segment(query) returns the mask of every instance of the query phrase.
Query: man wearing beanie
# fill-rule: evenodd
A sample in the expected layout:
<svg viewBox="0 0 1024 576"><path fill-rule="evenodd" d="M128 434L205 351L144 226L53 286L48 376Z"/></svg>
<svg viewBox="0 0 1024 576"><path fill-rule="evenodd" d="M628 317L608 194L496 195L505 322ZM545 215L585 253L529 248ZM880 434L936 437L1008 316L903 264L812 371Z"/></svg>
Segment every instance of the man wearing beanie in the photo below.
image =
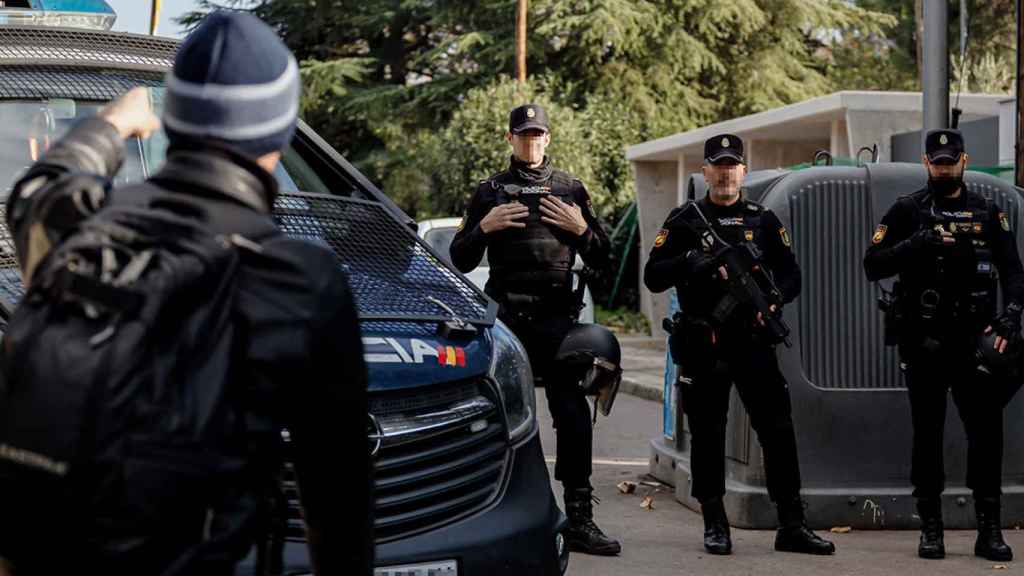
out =
<svg viewBox="0 0 1024 576"><path fill-rule="evenodd" d="M273 173L296 128L300 86L297 62L273 31L249 13L212 12L181 46L168 78L163 123L170 142L166 165L144 183L115 189L82 185L82 175L107 181L122 165L125 138L146 138L161 125L150 109L148 91L138 87L105 107L96 116L77 125L24 175L8 198L7 217L27 285L46 257L78 223L113 207L136 206L156 210L149 200L168 197L195 210L212 234L248 240L254 247L240 265L232 284L234 345L228 390L233 411L231 482L218 487L200 518L148 501L142 510L163 510L154 518L111 502L85 504L81 517L62 511L41 519L35 503L19 503L8 483L0 494L0 573L6 568L18 576L79 572L93 574L231 575L239 562L266 541L271 514L267 503L272 499L283 456L282 427L290 431L289 453L295 464L314 571L318 574L372 574L371 464L366 444L366 373L356 312L346 278L328 249L281 234L270 215L278 189ZM27 522L49 529L46 539L19 536ZM148 485L144 494L126 495L133 502L155 500ZM89 487L110 489L99 479ZM335 463L339 455L346 463L344 470Z"/></svg>

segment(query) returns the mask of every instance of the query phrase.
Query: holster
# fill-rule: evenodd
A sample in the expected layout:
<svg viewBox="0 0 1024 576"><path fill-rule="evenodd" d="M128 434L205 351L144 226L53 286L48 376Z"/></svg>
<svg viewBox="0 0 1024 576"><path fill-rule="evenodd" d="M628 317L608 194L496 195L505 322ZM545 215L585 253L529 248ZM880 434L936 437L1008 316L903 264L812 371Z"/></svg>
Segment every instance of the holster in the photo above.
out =
<svg viewBox="0 0 1024 576"><path fill-rule="evenodd" d="M669 350L674 363L679 366L680 373L688 377L700 376L710 373L718 362L716 335L714 328L708 321L703 319L687 316L680 312L675 314L671 320L665 319L664 327L669 331Z"/></svg>

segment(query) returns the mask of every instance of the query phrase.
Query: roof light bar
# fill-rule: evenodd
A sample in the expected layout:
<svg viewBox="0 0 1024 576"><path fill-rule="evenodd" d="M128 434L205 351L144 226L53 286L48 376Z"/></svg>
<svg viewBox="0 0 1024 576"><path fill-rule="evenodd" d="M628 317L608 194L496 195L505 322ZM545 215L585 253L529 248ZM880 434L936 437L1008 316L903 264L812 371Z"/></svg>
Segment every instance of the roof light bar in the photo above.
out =
<svg viewBox="0 0 1024 576"><path fill-rule="evenodd" d="M19 26L39 26L66 27L97 30L111 30L117 15L105 0L26 0L0 0L0 25ZM26 3L30 6L25 8Z"/></svg>

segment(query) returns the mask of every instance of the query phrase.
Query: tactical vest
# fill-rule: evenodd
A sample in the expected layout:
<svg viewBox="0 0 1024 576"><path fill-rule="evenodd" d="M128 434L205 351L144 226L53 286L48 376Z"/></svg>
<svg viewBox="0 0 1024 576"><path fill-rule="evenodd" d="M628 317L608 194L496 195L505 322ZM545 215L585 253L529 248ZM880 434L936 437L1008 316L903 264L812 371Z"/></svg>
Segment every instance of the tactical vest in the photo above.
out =
<svg viewBox="0 0 1024 576"><path fill-rule="evenodd" d="M744 244L752 245L755 254L763 254L763 247L768 239L762 237L762 222L765 212L763 208L755 203L740 199L742 206L733 215L727 216L714 215L705 207L701 207L718 236L730 245L737 246ZM697 281L687 286L677 286L681 307L689 315L696 318L708 319L718 303L725 295L719 282L707 279ZM691 211L687 218L687 222L699 226L699 217ZM696 240L698 249L708 251L709 247L703 244L698 233ZM679 223L688 234L693 232L685 224Z"/></svg>
<svg viewBox="0 0 1024 576"><path fill-rule="evenodd" d="M508 182L500 176L488 181L495 192L497 205L518 201L529 208L529 216L521 222L526 223L526 228L509 228L496 233L488 245L488 257L492 282L503 292L543 296L557 294L568 295L571 290L572 280L571 270L576 254L570 244L571 240L569 233L541 221L540 200L546 195L554 195L567 204L574 204L572 193L572 179L565 172L555 171L547 182L523 185L517 182Z"/></svg>
<svg viewBox="0 0 1024 576"><path fill-rule="evenodd" d="M932 227L952 233L957 241L956 247L945 253L940 250L937 256L922 264L919 274L905 280L905 296L910 318L922 323L952 321L985 322L991 319L995 312L998 283L990 237L993 226L1000 226L991 216L987 200L972 194L963 209L957 211L943 210L936 206L931 195L915 201L922 227ZM951 251L960 252L955 257Z"/></svg>

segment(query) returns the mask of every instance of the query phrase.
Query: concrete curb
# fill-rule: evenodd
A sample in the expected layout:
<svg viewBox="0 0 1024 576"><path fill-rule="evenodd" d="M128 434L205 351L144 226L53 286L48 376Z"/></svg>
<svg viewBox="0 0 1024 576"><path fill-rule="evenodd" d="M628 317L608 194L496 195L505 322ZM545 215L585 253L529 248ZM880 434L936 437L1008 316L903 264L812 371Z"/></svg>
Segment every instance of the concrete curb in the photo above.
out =
<svg viewBox="0 0 1024 576"><path fill-rule="evenodd" d="M619 392L648 400L662 403L664 398L664 391L661 387L656 388L651 386L642 384L639 382L628 377L623 377L621 382Z"/></svg>

